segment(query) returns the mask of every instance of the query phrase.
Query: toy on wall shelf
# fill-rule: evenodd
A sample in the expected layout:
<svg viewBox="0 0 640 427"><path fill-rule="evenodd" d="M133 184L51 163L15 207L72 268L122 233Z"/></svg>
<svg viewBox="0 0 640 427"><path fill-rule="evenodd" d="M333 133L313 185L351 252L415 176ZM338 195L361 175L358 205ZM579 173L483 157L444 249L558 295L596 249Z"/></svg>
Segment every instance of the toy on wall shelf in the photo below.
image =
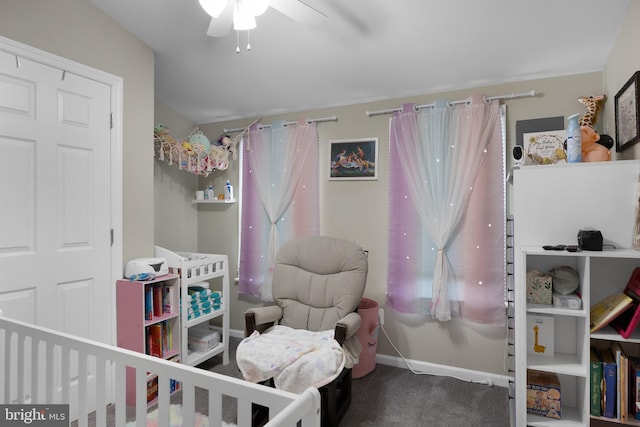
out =
<svg viewBox="0 0 640 427"><path fill-rule="evenodd" d="M229 159L237 160L237 145L243 136L247 133L250 126L232 138L226 135L221 136L213 144L197 127L187 137L180 141L176 141L171 135L169 130L164 124L159 124L154 127L154 143L155 153L159 160L166 161L171 165L177 165L179 169L198 175L208 176L213 170L226 170L229 165Z"/></svg>
<svg viewBox="0 0 640 427"><path fill-rule="evenodd" d="M611 149L613 145L613 141L611 137L607 135L599 135L594 128L603 104L607 98L605 94L601 95L582 96L578 98L579 102L587 107L587 111L579 120L581 136L582 162L609 161L611 158Z"/></svg>
<svg viewBox="0 0 640 427"><path fill-rule="evenodd" d="M596 95L586 96L582 96L578 98L579 102L587 107L587 112L581 117L579 122L580 126L589 126L593 128L597 122L598 117L602 107L602 105L606 100L606 95Z"/></svg>
<svg viewBox="0 0 640 427"><path fill-rule="evenodd" d="M602 138L591 126L581 126L581 130L582 140L581 144L582 148L582 162L609 161L611 158L611 153L610 148L612 148L612 144L611 138ZM606 146L605 144L610 142L611 145Z"/></svg>

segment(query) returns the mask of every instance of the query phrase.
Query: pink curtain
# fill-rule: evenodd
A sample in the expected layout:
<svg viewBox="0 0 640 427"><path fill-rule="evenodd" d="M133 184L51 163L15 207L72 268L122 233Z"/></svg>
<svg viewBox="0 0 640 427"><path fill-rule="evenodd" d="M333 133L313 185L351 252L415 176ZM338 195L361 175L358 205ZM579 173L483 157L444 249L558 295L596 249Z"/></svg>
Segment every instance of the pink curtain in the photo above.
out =
<svg viewBox="0 0 640 427"><path fill-rule="evenodd" d="M239 294L260 297L264 300L271 300L271 272L276 253L282 243L294 237L318 234L319 226L319 162L317 124L302 120L295 124L286 125L282 122L274 122L270 128L253 125L243 148L242 163L242 180L240 232Z"/></svg>
<svg viewBox="0 0 640 427"><path fill-rule="evenodd" d="M504 323L505 258L504 229L505 222L504 153L501 132L500 109L497 100L487 104L482 95L472 96L470 103L451 106L447 100L437 100L434 107L415 112L413 104L406 105L390 121L390 214L388 288L388 305L399 311L425 314L445 322L455 314L480 323Z"/></svg>

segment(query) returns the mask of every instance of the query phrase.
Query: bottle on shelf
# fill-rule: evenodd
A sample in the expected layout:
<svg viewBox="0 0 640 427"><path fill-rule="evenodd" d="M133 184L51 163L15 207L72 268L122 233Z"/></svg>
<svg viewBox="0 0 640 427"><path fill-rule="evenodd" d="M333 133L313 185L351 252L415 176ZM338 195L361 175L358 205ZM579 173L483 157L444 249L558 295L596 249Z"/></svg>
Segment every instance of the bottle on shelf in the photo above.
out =
<svg viewBox="0 0 640 427"><path fill-rule="evenodd" d="M210 200L214 200L216 197L214 193L214 190L212 185L209 185L206 194L207 192L207 198Z"/></svg>
<svg viewBox="0 0 640 427"><path fill-rule="evenodd" d="M566 128L567 138L567 162L572 163L577 163L582 161L581 136L581 131L578 119L579 114L575 114L568 117L567 130Z"/></svg>
<svg viewBox="0 0 640 427"><path fill-rule="evenodd" d="M231 185L229 180L228 179L226 184L225 191L225 201L232 201L234 197L233 196L233 186Z"/></svg>

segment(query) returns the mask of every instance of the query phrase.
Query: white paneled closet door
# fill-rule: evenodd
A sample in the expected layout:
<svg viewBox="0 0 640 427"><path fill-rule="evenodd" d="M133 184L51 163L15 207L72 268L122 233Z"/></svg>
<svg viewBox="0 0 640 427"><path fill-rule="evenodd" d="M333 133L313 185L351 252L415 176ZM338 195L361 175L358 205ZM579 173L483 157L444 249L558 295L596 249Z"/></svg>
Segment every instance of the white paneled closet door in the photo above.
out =
<svg viewBox="0 0 640 427"><path fill-rule="evenodd" d="M0 51L0 308L5 316L107 343L111 342L110 271L110 139L111 89L108 85L4 52ZM77 363L71 360L72 377ZM94 405L92 396L88 396L90 406ZM92 374L88 381L94 381Z"/></svg>

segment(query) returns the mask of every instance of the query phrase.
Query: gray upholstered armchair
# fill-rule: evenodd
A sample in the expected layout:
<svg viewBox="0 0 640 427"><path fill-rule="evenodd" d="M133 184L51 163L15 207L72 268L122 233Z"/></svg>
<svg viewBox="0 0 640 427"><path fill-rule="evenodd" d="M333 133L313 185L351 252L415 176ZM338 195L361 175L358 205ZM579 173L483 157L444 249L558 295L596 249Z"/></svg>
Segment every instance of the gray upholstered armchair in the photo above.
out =
<svg viewBox="0 0 640 427"><path fill-rule="evenodd" d="M273 295L276 305L249 309L245 314L246 325L245 332L248 337L256 330L262 332L274 324L284 325L296 329L315 331L335 330L335 339L342 345L351 340L356 340L355 334L360 326L361 320L356 311L364 292L368 269L367 255L360 246L347 240L320 236L293 239L283 244L277 255L273 277ZM345 369L332 383L320 388L323 410L323 425L337 425L351 402L351 367Z"/></svg>

